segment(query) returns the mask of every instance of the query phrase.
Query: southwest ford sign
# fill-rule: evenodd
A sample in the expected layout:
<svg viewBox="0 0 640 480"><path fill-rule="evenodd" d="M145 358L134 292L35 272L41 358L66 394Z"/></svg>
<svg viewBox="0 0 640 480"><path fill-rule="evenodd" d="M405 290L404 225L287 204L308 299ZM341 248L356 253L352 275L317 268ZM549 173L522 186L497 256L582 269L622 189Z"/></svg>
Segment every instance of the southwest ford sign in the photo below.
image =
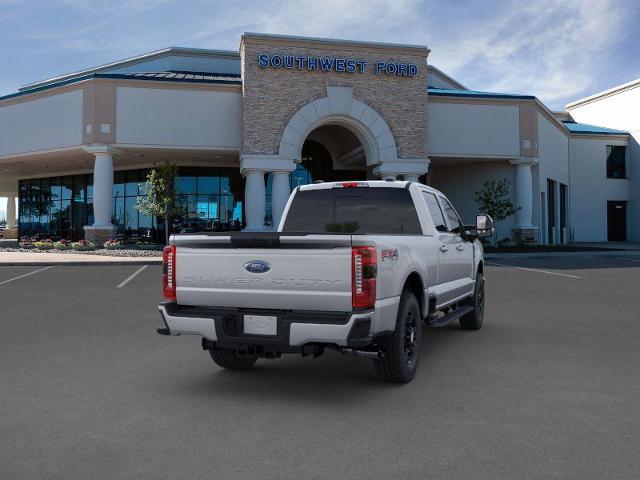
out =
<svg viewBox="0 0 640 480"><path fill-rule="evenodd" d="M415 64L400 63L379 61L375 62L370 66L367 61L355 59L349 59L333 57L315 57L273 54L260 54L258 57L258 64L261 68L265 68L315 71L338 72L351 73L349 74L364 73L370 67L376 75L385 74L391 76L404 76L411 77L416 75L418 70Z"/></svg>

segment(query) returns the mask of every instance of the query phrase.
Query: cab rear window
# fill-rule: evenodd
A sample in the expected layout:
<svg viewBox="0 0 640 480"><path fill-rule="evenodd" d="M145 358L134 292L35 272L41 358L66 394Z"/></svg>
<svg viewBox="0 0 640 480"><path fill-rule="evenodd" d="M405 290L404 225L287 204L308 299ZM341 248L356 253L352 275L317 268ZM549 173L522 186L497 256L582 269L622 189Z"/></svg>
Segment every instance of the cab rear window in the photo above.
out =
<svg viewBox="0 0 640 480"><path fill-rule="evenodd" d="M302 191L297 191L289 210L283 228L283 232L318 233L377 234L422 234L416 210L409 192L403 188L385 188L360 187L356 188L338 188Z"/></svg>

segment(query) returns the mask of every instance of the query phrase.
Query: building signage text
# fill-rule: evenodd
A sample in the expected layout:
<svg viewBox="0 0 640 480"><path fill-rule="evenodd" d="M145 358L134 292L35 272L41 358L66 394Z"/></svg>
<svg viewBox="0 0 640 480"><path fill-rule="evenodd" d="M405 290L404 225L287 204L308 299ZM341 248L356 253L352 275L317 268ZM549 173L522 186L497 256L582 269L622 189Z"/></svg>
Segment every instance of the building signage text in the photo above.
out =
<svg viewBox="0 0 640 480"><path fill-rule="evenodd" d="M353 74L356 73L364 73L367 69L369 62L359 59L350 59L331 57L317 57L271 54L260 54L258 57L258 64L261 68L288 69L292 69L312 71L341 72ZM373 62L373 70L376 75L385 74L391 76L403 76L412 77L416 75L418 70L417 65L413 64L379 61Z"/></svg>

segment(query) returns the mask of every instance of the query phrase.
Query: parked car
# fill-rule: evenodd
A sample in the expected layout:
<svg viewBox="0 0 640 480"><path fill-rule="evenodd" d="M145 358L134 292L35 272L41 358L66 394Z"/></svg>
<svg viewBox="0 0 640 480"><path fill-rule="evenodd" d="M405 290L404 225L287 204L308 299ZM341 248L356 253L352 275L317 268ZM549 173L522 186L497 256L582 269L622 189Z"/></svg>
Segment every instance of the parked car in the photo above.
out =
<svg viewBox="0 0 640 480"><path fill-rule="evenodd" d="M159 307L165 325L157 331L164 335L192 334L202 336L202 347L208 351L215 363L227 369L240 370L251 368L259 358L276 358L285 353L320 356L327 348L371 358L379 376L393 382L408 382L413 378L419 362L423 326L440 327L459 319L462 329L478 330L482 327L485 301L483 248L477 238L493 234L493 221L487 215L479 215L474 226L464 226L454 208L442 193L419 183L396 181L366 181L325 183L297 187L290 196L278 232L240 232L173 235L163 254L163 293L166 300Z"/></svg>

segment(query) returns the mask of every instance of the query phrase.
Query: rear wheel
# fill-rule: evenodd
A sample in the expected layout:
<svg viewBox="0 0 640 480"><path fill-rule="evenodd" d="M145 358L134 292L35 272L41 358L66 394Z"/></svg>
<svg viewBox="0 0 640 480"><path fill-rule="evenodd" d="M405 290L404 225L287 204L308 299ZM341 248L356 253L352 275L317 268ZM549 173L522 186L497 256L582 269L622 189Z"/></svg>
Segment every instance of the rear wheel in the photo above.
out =
<svg viewBox="0 0 640 480"><path fill-rule="evenodd" d="M401 297L396 324L396 329L392 335L383 338L381 345L385 357L373 361L375 372L383 379L396 383L407 383L411 381L415 374L419 361L421 347L422 321L418 302L413 293L405 291Z"/></svg>
<svg viewBox="0 0 640 480"><path fill-rule="evenodd" d="M227 349L216 349L214 348L209 350L209 353L214 362L219 366L231 370L246 370L251 369L257 360L257 356L253 355L247 355L239 356L235 350Z"/></svg>
<svg viewBox="0 0 640 480"><path fill-rule="evenodd" d="M481 328L483 323L485 301L484 282L484 277L482 273L478 272L476 277L476 281L474 291L474 295L469 299L469 304L475 308L467 314L461 317L459 321L461 328L469 330L477 330Z"/></svg>

